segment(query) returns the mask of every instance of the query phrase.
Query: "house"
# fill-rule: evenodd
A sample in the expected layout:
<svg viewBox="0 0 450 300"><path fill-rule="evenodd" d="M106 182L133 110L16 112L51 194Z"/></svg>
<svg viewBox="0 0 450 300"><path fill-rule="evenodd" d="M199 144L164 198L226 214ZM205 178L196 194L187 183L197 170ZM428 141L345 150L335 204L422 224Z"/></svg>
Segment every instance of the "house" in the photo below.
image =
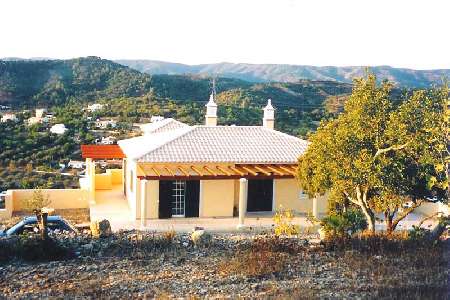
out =
<svg viewBox="0 0 450 300"><path fill-rule="evenodd" d="M95 123L95 127L101 129L115 128L117 126L117 122L113 120L101 120L97 119Z"/></svg>
<svg viewBox="0 0 450 300"><path fill-rule="evenodd" d="M106 158L123 159L121 190L130 210L132 220L140 219L143 225L149 219L191 217L232 217L239 216L239 224L243 227L245 215L254 213L271 214L280 206L302 214L311 213L325 213L326 201L324 197L311 199L302 192L295 177L298 157L306 150L309 142L281 132L274 129L275 119L275 111L270 100L264 109L263 126L222 126L217 124L217 105L212 94L206 108L205 125L190 126L173 119L164 119L142 125L143 136L118 141L118 145L82 145L82 156L87 159L87 186L97 186L98 173L95 177L95 159ZM90 189L89 194L90 201L95 203L95 192Z"/></svg>
<svg viewBox="0 0 450 300"><path fill-rule="evenodd" d="M116 143L116 138L112 136L107 136L109 137L103 137L100 139L96 139L96 143L98 144L107 145L112 145Z"/></svg>
<svg viewBox="0 0 450 300"><path fill-rule="evenodd" d="M9 121L16 122L18 120L17 116L13 113L6 113L2 115L1 122L3 123Z"/></svg>
<svg viewBox="0 0 450 300"><path fill-rule="evenodd" d="M91 105L88 105L87 109L89 112L93 112L103 109L104 105L103 104L95 103Z"/></svg>
<svg viewBox="0 0 450 300"><path fill-rule="evenodd" d="M66 128L64 124L56 124L54 125L50 128L50 132L56 134L60 135L65 133L68 129Z"/></svg>
<svg viewBox="0 0 450 300"><path fill-rule="evenodd" d="M49 118L46 114L47 110L43 108L41 108L35 110L35 116L33 117L31 117L27 120L27 124L30 126L35 124L39 124L48 122ZM52 114L51 117L53 117Z"/></svg>
<svg viewBox="0 0 450 300"><path fill-rule="evenodd" d="M70 160L67 166L74 169L83 169L85 167L85 163L84 161Z"/></svg>

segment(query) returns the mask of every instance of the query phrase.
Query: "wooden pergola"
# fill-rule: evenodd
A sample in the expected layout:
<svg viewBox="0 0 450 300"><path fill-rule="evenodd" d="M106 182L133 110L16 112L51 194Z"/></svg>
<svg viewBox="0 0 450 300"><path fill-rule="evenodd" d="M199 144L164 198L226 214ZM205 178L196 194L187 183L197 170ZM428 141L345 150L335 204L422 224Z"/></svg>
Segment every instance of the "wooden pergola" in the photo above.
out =
<svg viewBox="0 0 450 300"><path fill-rule="evenodd" d="M296 164L176 164L172 163L164 164L152 164L140 163L137 167L137 175L139 179L154 180L199 180L228 179L234 179L245 178L249 179L280 178L294 178L296 173Z"/></svg>

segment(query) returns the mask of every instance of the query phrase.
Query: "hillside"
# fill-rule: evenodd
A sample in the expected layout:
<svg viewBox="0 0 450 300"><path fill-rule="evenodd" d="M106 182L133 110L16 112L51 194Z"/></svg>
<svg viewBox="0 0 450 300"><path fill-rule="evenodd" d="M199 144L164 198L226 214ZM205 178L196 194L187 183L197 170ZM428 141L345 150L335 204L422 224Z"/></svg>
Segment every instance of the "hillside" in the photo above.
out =
<svg viewBox="0 0 450 300"><path fill-rule="evenodd" d="M47 106L64 103L71 99L84 102L105 98L110 99L125 97L136 97L145 95L150 93L160 99L169 99L177 101L191 101L206 102L211 91L211 79L205 76L193 75L148 75L111 61L93 57L66 60L16 60L0 61L0 102L9 103L15 105L43 105ZM299 108L307 110L311 108L321 108L326 100L333 96L339 96L347 94L351 91L351 85L329 81L300 81L293 83L254 83L232 78L217 78L217 91L219 101L232 105L246 106L262 105L268 98L272 98L275 104L287 107Z"/></svg>
<svg viewBox="0 0 450 300"><path fill-rule="evenodd" d="M190 65L150 60L117 60L118 63L149 74L194 74L215 75L222 77L235 78L251 82L295 82L301 79L325 81L335 81L348 83L352 83L352 78L364 76L365 71L365 67L359 66L340 67L328 66L324 67L297 65L269 64L221 63L212 64ZM417 70L401 68L395 68L388 66L374 66L369 69L376 74L378 79L388 79L401 87L429 87L433 84L440 84L443 78L450 78L450 70L446 69L440 70Z"/></svg>
<svg viewBox="0 0 450 300"><path fill-rule="evenodd" d="M20 60L0 61L0 103L4 102L16 104L40 104L45 105L65 103L71 97L82 100L91 100L104 97L111 98L125 96L138 96L146 92L150 87L150 76L110 61L94 57L66 60Z"/></svg>

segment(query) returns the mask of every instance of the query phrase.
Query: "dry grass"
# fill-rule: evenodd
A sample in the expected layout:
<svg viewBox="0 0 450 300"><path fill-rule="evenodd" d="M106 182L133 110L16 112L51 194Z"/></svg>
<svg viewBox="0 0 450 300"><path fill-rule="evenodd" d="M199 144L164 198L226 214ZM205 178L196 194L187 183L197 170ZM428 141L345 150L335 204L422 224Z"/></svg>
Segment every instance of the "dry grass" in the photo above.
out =
<svg viewBox="0 0 450 300"><path fill-rule="evenodd" d="M302 249L295 244L290 243L276 237L265 237L255 239L248 249L242 249L236 252L231 259L227 259L218 265L219 272L226 275L235 274L250 276L262 276L282 272L285 268L290 256L295 254L302 250Z"/></svg>

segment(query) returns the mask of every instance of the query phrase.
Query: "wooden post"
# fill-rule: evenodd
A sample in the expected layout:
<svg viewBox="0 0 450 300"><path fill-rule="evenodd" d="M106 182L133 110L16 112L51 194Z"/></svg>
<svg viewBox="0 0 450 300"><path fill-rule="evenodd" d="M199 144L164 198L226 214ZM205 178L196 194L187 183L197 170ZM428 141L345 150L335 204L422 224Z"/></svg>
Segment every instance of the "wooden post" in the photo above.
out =
<svg viewBox="0 0 450 300"><path fill-rule="evenodd" d="M237 227L239 229L243 228L245 226L244 224L245 216L247 208L248 185L248 180L245 178L241 178L239 181L240 185L239 190L239 223Z"/></svg>

